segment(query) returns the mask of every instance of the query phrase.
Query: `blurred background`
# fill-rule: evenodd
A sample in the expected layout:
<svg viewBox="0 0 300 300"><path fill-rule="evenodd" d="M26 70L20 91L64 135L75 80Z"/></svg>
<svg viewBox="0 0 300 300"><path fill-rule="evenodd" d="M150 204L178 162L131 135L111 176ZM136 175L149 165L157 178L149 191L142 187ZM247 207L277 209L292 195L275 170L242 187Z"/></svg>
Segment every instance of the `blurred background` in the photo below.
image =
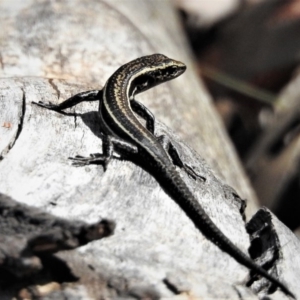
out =
<svg viewBox="0 0 300 300"><path fill-rule="evenodd" d="M225 0L211 1L175 0L180 13L182 24L196 59L198 72L214 100L214 104L222 119L262 205L269 207L285 224L299 236L300 230L300 185L299 168L300 146L300 71L299 67L300 51L300 0Z"/></svg>

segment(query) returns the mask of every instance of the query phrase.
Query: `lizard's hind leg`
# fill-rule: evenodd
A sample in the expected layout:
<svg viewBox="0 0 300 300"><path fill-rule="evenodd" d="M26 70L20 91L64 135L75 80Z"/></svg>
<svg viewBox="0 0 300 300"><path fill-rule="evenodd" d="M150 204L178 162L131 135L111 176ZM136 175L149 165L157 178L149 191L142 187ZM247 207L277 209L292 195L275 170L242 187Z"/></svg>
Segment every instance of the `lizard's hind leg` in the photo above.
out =
<svg viewBox="0 0 300 300"><path fill-rule="evenodd" d="M175 146L167 135L162 135L158 137L158 140L162 146L169 155L174 164L175 165L181 168L191 177L195 180L198 178L202 179L200 180L205 180L202 176L195 172L193 168L187 164L183 162L176 147Z"/></svg>

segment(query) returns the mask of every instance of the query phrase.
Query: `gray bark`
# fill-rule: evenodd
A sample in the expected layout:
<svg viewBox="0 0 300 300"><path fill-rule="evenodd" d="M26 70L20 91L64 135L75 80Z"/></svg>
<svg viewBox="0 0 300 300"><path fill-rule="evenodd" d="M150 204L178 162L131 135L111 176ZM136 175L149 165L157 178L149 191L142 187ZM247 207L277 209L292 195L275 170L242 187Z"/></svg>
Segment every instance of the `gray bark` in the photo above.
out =
<svg viewBox="0 0 300 300"><path fill-rule="evenodd" d="M74 167L67 158L70 156L101 152L97 110L97 103L83 103L67 111L71 115L63 115L34 106L31 101L49 101L57 103L81 91L101 88L112 72L122 64L141 55L159 52L191 64L186 52L181 49L185 44L181 37L171 5L165 1L157 9L152 2L114 1L107 4L95 1L84 2L74 1L59 3L43 1L37 3L27 0L17 9L7 2L2 5L2 17L8 28L2 32L1 61L4 78L0 82L1 104L0 117L0 152L4 158L0 162L0 191L17 201L42 210L57 218L94 224L104 217L117 223L114 235L71 251L59 252L54 257L62 261L78 281L74 282L67 276L39 273L44 282L30 282L26 276L16 279L10 289L1 287L0 294L9 299L19 293L23 298L30 293L48 299L63 297L69 299L148 298L187 298L192 297L222 299L256 299L266 293L268 282L261 280L254 283L253 290L244 286L249 272L204 238L178 206L162 189L152 176L129 161L114 158L104 173L102 166ZM206 181L195 180L178 170L207 213L224 233L241 249L246 252L250 243L245 227L242 198L247 197L252 204L255 198L245 178L231 146L204 90L198 83L195 75L191 69L185 76L144 93L139 100L152 110L158 120L155 135L167 133L178 147L182 159L196 170ZM263 235L261 241L281 252L279 258L268 250L258 254L263 262L272 260L271 269L300 297L297 283L299 264L293 253L299 249L299 241L273 216L269 227L277 243L269 244ZM200 156L169 129L159 121L166 123L200 154ZM145 27L153 13L156 18L152 26ZM283 299L283 294L278 291L271 296ZM268 211L259 218L270 218ZM43 270L47 272L47 265L43 265ZM233 190L229 185L233 185L238 191Z"/></svg>

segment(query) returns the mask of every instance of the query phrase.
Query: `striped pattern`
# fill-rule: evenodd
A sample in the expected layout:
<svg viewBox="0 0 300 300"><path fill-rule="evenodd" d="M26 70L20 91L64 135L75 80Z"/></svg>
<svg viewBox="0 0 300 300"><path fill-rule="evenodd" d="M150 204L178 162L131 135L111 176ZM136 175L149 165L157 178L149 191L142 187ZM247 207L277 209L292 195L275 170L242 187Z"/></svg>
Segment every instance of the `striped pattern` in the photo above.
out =
<svg viewBox="0 0 300 300"><path fill-rule="evenodd" d="M163 55L158 54L139 58L119 68L108 80L103 90L103 103L100 111L106 111L106 115L109 115L115 125L113 133L120 138L125 136L131 141L143 148L159 163L166 164L170 164L169 158L160 144L156 139L140 122L136 117L130 106L130 100L134 95L130 94L131 89L136 94L144 91L157 85L175 78L182 74L185 71L186 67L183 63L170 59ZM136 83L136 79L145 77L139 84L139 91L131 88ZM109 127L110 122L105 120L104 113L102 117Z"/></svg>
<svg viewBox="0 0 300 300"><path fill-rule="evenodd" d="M162 186L188 216L198 229L211 241L241 264L263 276L282 289L285 293L294 297L292 293L288 290L286 286L259 266L233 244L217 227L203 209L180 176L165 150L154 135L147 130L139 121L132 110L130 104L130 99L133 99L134 95L142 92L159 84L175 78L182 74L186 68L183 63L170 59L163 55L159 54L152 55L139 58L120 67L108 80L103 90L103 101L101 101L99 110L103 121L106 125L112 135L124 139L137 146L139 153L146 154L149 165L154 166L158 178L163 178L160 182Z"/></svg>

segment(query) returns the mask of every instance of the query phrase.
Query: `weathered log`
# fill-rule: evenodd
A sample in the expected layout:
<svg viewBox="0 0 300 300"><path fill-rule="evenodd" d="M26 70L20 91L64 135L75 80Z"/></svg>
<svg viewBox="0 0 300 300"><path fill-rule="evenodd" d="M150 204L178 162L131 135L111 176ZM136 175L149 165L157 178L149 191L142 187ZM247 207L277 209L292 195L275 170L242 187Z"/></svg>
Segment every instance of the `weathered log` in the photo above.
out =
<svg viewBox="0 0 300 300"><path fill-rule="evenodd" d="M178 206L163 190L151 175L131 162L117 158L112 160L106 172L98 165L79 168L73 167L67 157L79 154L84 155L101 152L101 142L96 103L83 103L63 115L34 106L31 101L49 101L57 103L81 91L102 88L106 80L116 68L132 59L145 54L160 52L180 60L190 62L186 54L177 47L182 42L171 6L166 1L157 9L152 2L116 1L110 4L127 15L133 11L131 20L135 25L140 20L146 22L150 15L155 13L159 16L152 28L140 26L148 41L129 20L109 5L95 1L86 2L74 1L60 3L24 1L22 9L14 10L12 25L2 35L10 34L11 40L7 39L1 49L3 73L6 77L19 75L23 78L5 78L0 81L1 104L0 117L0 150L3 158L0 164L0 191L22 203L39 208L55 216L71 220L79 220L91 223L98 222L100 218L109 218L116 222L115 234L109 238L93 242L78 249L56 254L68 267L72 276L79 279L74 283L68 276L54 277L43 277L45 285L41 286L39 282L26 280L10 282L10 288L2 285L0 294L8 298L17 294L23 298L31 293L49 299L56 299L63 295L71 299L126 298L159 298L191 297L223 299L257 298L256 293L266 294L269 283L263 280L256 282L253 291L245 286L248 271L204 238ZM139 99L153 111L158 119L155 134L167 133L178 147L182 159L206 180L195 180L179 169L181 175L215 223L239 248L246 252L249 246L249 237L245 229L243 208L245 202L238 196L254 199L231 146L205 92L198 84L194 74L191 70L183 77L144 93ZM284 231L284 237L277 229L271 233L279 237L275 247L282 256L261 258L263 262L269 261L273 272L278 272L280 279L286 282L292 291L297 293L297 262L293 256L299 245L292 233ZM199 152L200 156L179 139L174 133L159 121L165 122ZM284 265L286 261L294 263L293 280L288 276ZM166 23L171 21L173 36L168 36ZM278 290L272 297L285 297ZM25 77L25 74L52 78ZM285 239L290 240L287 245L281 242ZM238 193L228 186L233 184ZM133 12L138 3L139 10ZM53 284L52 280L64 284ZM5 13L12 15L8 8ZM155 45L150 47L149 40ZM74 83L80 81L87 84Z"/></svg>

